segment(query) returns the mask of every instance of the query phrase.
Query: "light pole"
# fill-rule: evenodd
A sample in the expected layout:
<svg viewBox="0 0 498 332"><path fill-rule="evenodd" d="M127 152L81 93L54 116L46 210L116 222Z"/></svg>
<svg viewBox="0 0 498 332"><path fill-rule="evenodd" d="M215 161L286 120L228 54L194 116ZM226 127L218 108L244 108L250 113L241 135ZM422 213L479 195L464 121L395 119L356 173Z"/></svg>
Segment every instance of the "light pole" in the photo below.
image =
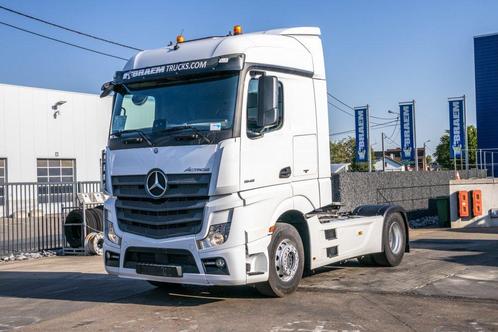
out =
<svg viewBox="0 0 498 332"><path fill-rule="evenodd" d="M384 139L385 135L382 131L381 136L382 152L382 169L384 173L385 171L385 156Z"/></svg>
<svg viewBox="0 0 498 332"><path fill-rule="evenodd" d="M423 146L423 166L425 172L427 170L426 157L426 143L429 143L430 142L430 138L429 140L424 141Z"/></svg>
<svg viewBox="0 0 498 332"><path fill-rule="evenodd" d="M385 170L385 153L384 144L384 140L387 136L383 133L382 134L382 144L383 156L382 154L383 160L383 164ZM396 126L397 124L397 122L400 121L400 113L392 111L393 110L388 110L387 113L391 114L396 116L396 119L393 121L396 121ZM402 162L402 154L401 156L402 150L400 145L400 154L399 161ZM393 141L390 139L389 139L389 140Z"/></svg>

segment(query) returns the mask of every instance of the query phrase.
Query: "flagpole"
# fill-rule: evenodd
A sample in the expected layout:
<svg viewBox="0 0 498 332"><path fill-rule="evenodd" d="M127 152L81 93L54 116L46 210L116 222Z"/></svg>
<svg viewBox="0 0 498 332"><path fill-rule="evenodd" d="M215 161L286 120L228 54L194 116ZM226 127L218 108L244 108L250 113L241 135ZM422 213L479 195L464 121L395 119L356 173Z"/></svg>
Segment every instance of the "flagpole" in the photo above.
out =
<svg viewBox="0 0 498 332"><path fill-rule="evenodd" d="M415 100L413 100L412 103L412 113L413 131L413 137L414 141L413 144L415 148L415 166L416 171L419 171L418 155L418 151L416 137L416 130L415 111Z"/></svg>
<svg viewBox="0 0 498 332"><path fill-rule="evenodd" d="M368 160L369 172L372 172L372 168L371 153L370 134L370 117L369 110L369 106L367 103L367 109L366 107L367 113L367 133L368 147L367 152L368 150Z"/></svg>
<svg viewBox="0 0 498 332"><path fill-rule="evenodd" d="M466 161L465 165L467 173L468 176L469 166L469 154L468 135L467 131L466 114L466 97L467 96L463 95L463 106L464 110L463 111L464 125L464 129L465 149L465 161Z"/></svg>

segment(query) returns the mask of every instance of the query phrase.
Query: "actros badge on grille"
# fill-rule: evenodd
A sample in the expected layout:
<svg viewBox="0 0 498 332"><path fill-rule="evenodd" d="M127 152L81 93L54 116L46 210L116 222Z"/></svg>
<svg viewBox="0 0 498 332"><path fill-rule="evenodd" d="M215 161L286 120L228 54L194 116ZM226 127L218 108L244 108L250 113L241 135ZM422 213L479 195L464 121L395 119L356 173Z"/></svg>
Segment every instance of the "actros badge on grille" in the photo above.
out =
<svg viewBox="0 0 498 332"><path fill-rule="evenodd" d="M148 175L146 179L145 188L148 194L154 198L161 198L165 193L168 187L167 182L167 178L165 174L160 170L152 170Z"/></svg>

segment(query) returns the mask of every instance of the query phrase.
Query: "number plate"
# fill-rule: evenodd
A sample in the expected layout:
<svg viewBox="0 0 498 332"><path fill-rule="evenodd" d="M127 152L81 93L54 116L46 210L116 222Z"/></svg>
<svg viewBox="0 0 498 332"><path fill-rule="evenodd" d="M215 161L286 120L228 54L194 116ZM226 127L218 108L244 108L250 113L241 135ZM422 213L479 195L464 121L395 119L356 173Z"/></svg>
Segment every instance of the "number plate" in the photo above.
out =
<svg viewBox="0 0 498 332"><path fill-rule="evenodd" d="M164 265L146 264L138 264L136 267L136 272L139 274L159 276L168 277L182 277L182 270L181 266Z"/></svg>

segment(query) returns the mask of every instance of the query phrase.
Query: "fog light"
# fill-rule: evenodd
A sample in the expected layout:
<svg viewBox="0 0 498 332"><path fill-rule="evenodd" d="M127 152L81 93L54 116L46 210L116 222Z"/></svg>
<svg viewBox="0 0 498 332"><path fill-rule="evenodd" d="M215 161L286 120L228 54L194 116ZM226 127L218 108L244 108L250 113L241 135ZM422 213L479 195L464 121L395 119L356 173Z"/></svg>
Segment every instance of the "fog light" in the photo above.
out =
<svg viewBox="0 0 498 332"><path fill-rule="evenodd" d="M229 271L228 268L227 263L224 258L218 257L214 257L210 258L206 258L202 259L202 261L206 274L219 275L229 275Z"/></svg>
<svg viewBox="0 0 498 332"><path fill-rule="evenodd" d="M218 258L215 260L215 264L219 269L223 269L224 268L226 264L224 259L222 258Z"/></svg>

